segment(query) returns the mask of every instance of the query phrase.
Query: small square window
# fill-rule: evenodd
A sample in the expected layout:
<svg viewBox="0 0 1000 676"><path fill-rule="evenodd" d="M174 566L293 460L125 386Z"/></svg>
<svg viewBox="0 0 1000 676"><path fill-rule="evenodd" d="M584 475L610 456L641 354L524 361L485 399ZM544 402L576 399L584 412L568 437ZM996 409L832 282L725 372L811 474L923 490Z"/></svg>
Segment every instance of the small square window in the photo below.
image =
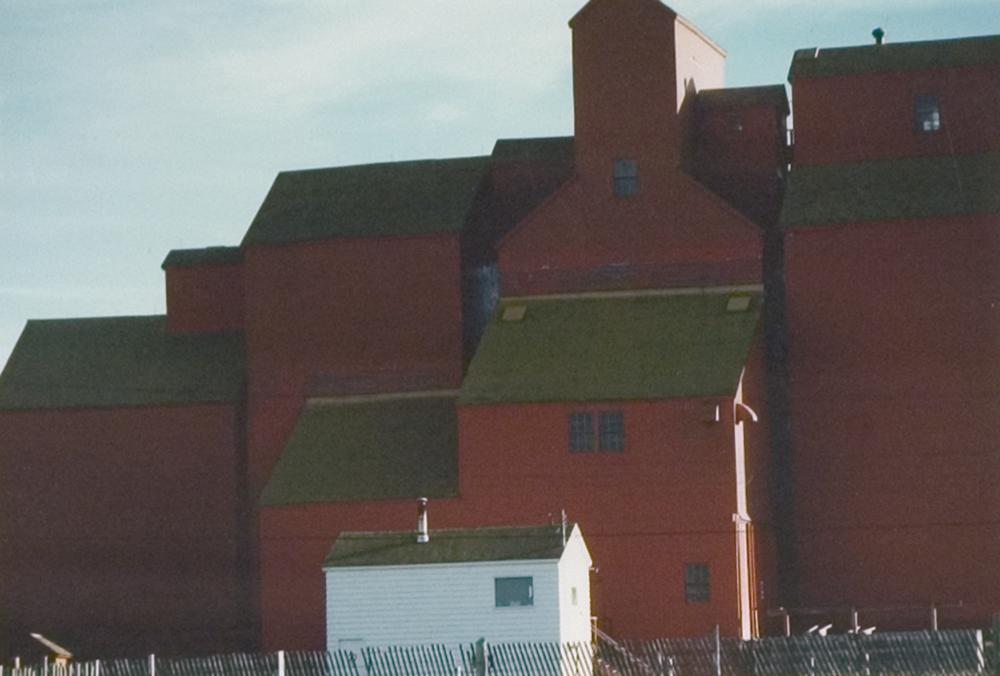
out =
<svg viewBox="0 0 1000 676"><path fill-rule="evenodd" d="M506 577L504 578L495 578L495 607L528 606L533 606L533 577Z"/></svg>
<svg viewBox="0 0 1000 676"><path fill-rule="evenodd" d="M707 563L689 563L685 565L685 598L688 603L707 603L710 599L709 568Z"/></svg>
<svg viewBox="0 0 1000 676"><path fill-rule="evenodd" d="M605 411L599 413L599 450L607 452L620 452L624 450L624 424L623 413L620 411Z"/></svg>
<svg viewBox="0 0 1000 676"><path fill-rule="evenodd" d="M637 161L632 159L613 160L613 176L614 194L620 196L630 196L638 193L639 190Z"/></svg>
<svg viewBox="0 0 1000 676"><path fill-rule="evenodd" d="M941 121L940 106L938 97L933 95L917 95L914 100L915 124L917 131L922 132L932 132L940 130L941 126Z"/></svg>
<svg viewBox="0 0 1000 676"><path fill-rule="evenodd" d="M594 428L593 421L593 414L589 412L576 412L569 415L569 450L572 452L590 452L595 450Z"/></svg>

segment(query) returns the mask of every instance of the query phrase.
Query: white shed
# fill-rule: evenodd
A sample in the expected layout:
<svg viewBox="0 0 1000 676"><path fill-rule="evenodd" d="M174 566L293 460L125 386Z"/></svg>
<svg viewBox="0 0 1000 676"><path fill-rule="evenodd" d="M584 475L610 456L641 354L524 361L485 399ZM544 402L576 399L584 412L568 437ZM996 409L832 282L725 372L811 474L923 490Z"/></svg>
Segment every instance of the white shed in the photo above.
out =
<svg viewBox="0 0 1000 676"><path fill-rule="evenodd" d="M331 650L369 646L472 643L483 637L489 642L586 642L590 640L590 599L589 572L592 561L577 525L431 530L427 542L418 542L417 532L345 532L338 537L325 562L327 647Z"/></svg>

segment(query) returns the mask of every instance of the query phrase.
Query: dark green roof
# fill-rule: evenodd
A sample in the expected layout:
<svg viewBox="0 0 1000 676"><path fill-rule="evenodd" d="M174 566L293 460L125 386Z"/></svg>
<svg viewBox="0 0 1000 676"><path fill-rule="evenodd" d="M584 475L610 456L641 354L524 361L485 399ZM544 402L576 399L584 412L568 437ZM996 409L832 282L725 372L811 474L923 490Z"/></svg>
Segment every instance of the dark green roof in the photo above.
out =
<svg viewBox="0 0 1000 676"><path fill-rule="evenodd" d="M351 403L317 400L306 405L261 497L261 504L267 506L307 503L414 497L441 497L457 495L457 434L454 396L375 399Z"/></svg>
<svg viewBox="0 0 1000 676"><path fill-rule="evenodd" d="M485 332L463 385L459 403L628 400L733 395L758 324L761 300L756 294L746 312L727 312L728 294L700 294L510 301L502 302ZM526 304L526 313L521 321L503 321L505 307Z"/></svg>
<svg viewBox="0 0 1000 676"><path fill-rule="evenodd" d="M701 90L697 92L697 105L706 108L743 108L766 105L780 108L787 112L789 108L787 93L784 85L760 86Z"/></svg>
<svg viewBox="0 0 1000 676"><path fill-rule="evenodd" d="M574 137L557 137L514 139L501 139L496 142L492 154L492 159L499 161L525 161L534 163L553 164L572 166L574 161Z"/></svg>
<svg viewBox="0 0 1000 676"><path fill-rule="evenodd" d="M197 267L205 265L237 265L242 262L242 249L238 247L231 247L216 246L207 248L189 249L176 249L170 251L161 265L162 269L185 267Z"/></svg>
<svg viewBox="0 0 1000 676"><path fill-rule="evenodd" d="M433 502L429 514L431 522L429 543L416 543L415 532L343 532L334 544L324 563L324 567L377 566L452 563L462 562L560 559L564 549L562 526L556 525L434 530L433 525Z"/></svg>
<svg viewBox="0 0 1000 676"><path fill-rule="evenodd" d="M791 171L780 220L783 227L790 228L815 225L885 220L938 217L980 213L1000 213L1000 152L960 156L935 156L821 165L797 165Z"/></svg>
<svg viewBox="0 0 1000 676"><path fill-rule="evenodd" d="M28 322L0 378L0 409L65 408L87 408L221 402L236 401L241 393L244 376L243 340L240 333L223 333L171 335L165 331L166 321L163 316L36 320Z"/></svg>
<svg viewBox="0 0 1000 676"><path fill-rule="evenodd" d="M809 48L797 50L794 54L788 77L790 82L800 79L882 72L949 68L992 63L1000 63L1000 35L941 40L885 44L826 49Z"/></svg>
<svg viewBox="0 0 1000 676"><path fill-rule="evenodd" d="M337 238L403 236L460 231L466 223L489 162L488 157L415 161L284 172L279 174L244 238L244 244L282 243Z"/></svg>

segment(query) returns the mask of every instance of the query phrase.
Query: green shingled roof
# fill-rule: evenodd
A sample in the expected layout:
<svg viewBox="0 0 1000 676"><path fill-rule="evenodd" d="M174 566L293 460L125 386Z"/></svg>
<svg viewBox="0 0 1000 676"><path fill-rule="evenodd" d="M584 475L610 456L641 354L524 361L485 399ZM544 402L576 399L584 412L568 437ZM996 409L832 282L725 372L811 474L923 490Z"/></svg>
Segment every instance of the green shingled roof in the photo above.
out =
<svg viewBox="0 0 1000 676"><path fill-rule="evenodd" d="M698 106L709 108L742 108L767 105L780 108L786 112L790 109L784 84L759 86L699 90L697 93L696 100Z"/></svg>
<svg viewBox="0 0 1000 676"><path fill-rule="evenodd" d="M578 401L677 398L734 394L757 327L761 303L760 295L753 295L747 312L728 312L726 294L702 294L694 295L643 295L616 297L503 301L487 327L463 385L459 403ZM520 321L503 321L505 307L526 305L526 313Z"/></svg>
<svg viewBox="0 0 1000 676"><path fill-rule="evenodd" d="M943 40L884 44L827 49L810 48L797 50L794 55L788 77L789 82L800 79L879 72L948 68L991 63L1000 63L1000 35Z"/></svg>
<svg viewBox="0 0 1000 676"><path fill-rule="evenodd" d="M454 396L428 397L365 400L351 403L317 400L305 407L261 497L261 504L267 506L307 503L414 497L441 497L457 495L457 434Z"/></svg>
<svg viewBox="0 0 1000 676"><path fill-rule="evenodd" d="M176 249L170 251L161 265L162 269L185 267L196 267L206 265L236 265L242 262L242 249L238 247L215 246L206 248L190 249Z"/></svg>
<svg viewBox="0 0 1000 676"><path fill-rule="evenodd" d="M163 316L36 320L28 322L0 378L0 409L67 408L86 408L220 402L235 401L240 396L244 375L243 343L241 334L226 333L170 335L165 330L166 321Z"/></svg>
<svg viewBox="0 0 1000 676"><path fill-rule="evenodd" d="M564 549L561 525L435 530L431 523L429 543L416 543L415 532L343 532L333 545L324 563L324 567L380 566L492 561L560 559ZM433 519L433 502L429 518Z"/></svg>
<svg viewBox="0 0 1000 676"><path fill-rule="evenodd" d="M281 243L335 238L414 235L460 231L465 224L490 161L487 157L402 162L285 172L279 174L244 238L244 244Z"/></svg>
<svg viewBox="0 0 1000 676"><path fill-rule="evenodd" d="M574 160L574 137L553 137L514 139L500 139L495 143L491 158L500 161L523 161L547 164L556 164L572 167Z"/></svg>
<svg viewBox="0 0 1000 676"><path fill-rule="evenodd" d="M791 171L780 220L785 229L814 225L884 220L938 217L980 213L1000 213L1000 152L960 156L935 156L822 165L798 165Z"/></svg>

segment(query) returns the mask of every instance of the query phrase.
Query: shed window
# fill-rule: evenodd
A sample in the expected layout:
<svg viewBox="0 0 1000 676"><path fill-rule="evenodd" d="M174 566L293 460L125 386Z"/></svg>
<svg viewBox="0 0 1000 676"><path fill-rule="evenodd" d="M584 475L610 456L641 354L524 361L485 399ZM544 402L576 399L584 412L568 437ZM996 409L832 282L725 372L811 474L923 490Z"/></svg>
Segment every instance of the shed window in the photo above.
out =
<svg viewBox="0 0 1000 676"><path fill-rule="evenodd" d="M593 414L590 412L575 412L570 414L569 419L569 448L571 452L589 452L595 450L593 420Z"/></svg>
<svg viewBox="0 0 1000 676"><path fill-rule="evenodd" d="M599 450L607 452L620 452L624 450L624 420L622 411L604 411L599 413Z"/></svg>
<svg viewBox="0 0 1000 676"><path fill-rule="evenodd" d="M688 603L707 603L710 599L709 568L707 563L689 563L685 565L685 598Z"/></svg>
<svg viewBox="0 0 1000 676"><path fill-rule="evenodd" d="M614 194L620 196L631 196L639 192L637 160L631 159L613 160L613 176Z"/></svg>
<svg viewBox="0 0 1000 676"><path fill-rule="evenodd" d="M533 577L504 577L495 579L495 607L528 606L533 605Z"/></svg>
<svg viewBox="0 0 1000 676"><path fill-rule="evenodd" d="M941 121L940 106L938 97L933 95L919 95L915 97L914 109L915 113L915 123L917 131L922 132L932 132L940 130L941 126Z"/></svg>

